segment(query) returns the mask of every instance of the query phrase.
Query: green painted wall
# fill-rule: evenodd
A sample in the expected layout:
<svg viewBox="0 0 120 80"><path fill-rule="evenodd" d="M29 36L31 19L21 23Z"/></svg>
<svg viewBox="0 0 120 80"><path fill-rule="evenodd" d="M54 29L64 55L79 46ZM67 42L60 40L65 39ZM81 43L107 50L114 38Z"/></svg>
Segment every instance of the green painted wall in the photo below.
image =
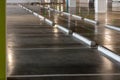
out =
<svg viewBox="0 0 120 80"><path fill-rule="evenodd" d="M5 53L6 55L5 48L5 0L0 0L0 80L5 80L5 67L6 69L5 64L6 64L5 61Z"/></svg>

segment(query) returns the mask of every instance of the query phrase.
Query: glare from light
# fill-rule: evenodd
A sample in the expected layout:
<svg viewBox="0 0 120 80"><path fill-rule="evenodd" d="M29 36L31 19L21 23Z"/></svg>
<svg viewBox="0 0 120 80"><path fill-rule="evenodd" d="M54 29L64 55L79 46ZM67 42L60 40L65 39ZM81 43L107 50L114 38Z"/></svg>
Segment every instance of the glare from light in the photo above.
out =
<svg viewBox="0 0 120 80"><path fill-rule="evenodd" d="M54 17L54 21L57 25L58 21L58 17L57 13Z"/></svg>
<svg viewBox="0 0 120 80"><path fill-rule="evenodd" d="M55 28L53 31L55 32L53 33L58 33L58 29Z"/></svg>
<svg viewBox="0 0 120 80"><path fill-rule="evenodd" d="M61 11L63 12L64 11L63 8L65 6L61 5Z"/></svg>
<svg viewBox="0 0 120 80"><path fill-rule="evenodd" d="M102 57L103 62L102 67L103 71L106 70L111 70L113 67L111 62L106 58Z"/></svg>
<svg viewBox="0 0 120 80"><path fill-rule="evenodd" d="M56 26L52 26L55 28L57 28L57 25L54 25Z"/></svg>
<svg viewBox="0 0 120 80"><path fill-rule="evenodd" d="M105 29L105 33L103 34L104 36L103 40L104 38L103 43L106 44L111 44L116 41L114 41L114 36L110 35L113 33L109 30ZM113 46L111 46L111 49L113 49Z"/></svg>
<svg viewBox="0 0 120 80"><path fill-rule="evenodd" d="M14 66L13 51L14 50L8 49L7 52L7 59L8 63L7 61L8 69L8 75L12 74Z"/></svg>

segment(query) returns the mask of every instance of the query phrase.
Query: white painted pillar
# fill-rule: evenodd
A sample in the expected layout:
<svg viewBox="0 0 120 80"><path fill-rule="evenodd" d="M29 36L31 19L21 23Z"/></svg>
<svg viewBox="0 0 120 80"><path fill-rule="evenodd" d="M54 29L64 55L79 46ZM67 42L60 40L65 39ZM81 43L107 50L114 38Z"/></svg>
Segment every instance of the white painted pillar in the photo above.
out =
<svg viewBox="0 0 120 80"><path fill-rule="evenodd" d="M51 1L52 0L47 0L47 3L50 3Z"/></svg>
<svg viewBox="0 0 120 80"><path fill-rule="evenodd" d="M68 0L68 7L76 7L76 0Z"/></svg>
<svg viewBox="0 0 120 80"><path fill-rule="evenodd" d="M98 13L106 13L107 11L107 0L95 0L95 12Z"/></svg>
<svg viewBox="0 0 120 80"><path fill-rule="evenodd" d="M89 4L89 0L79 0L81 4Z"/></svg>
<svg viewBox="0 0 120 80"><path fill-rule="evenodd" d="M80 7L89 7L89 0L79 0L79 3Z"/></svg>
<svg viewBox="0 0 120 80"><path fill-rule="evenodd" d="M76 14L76 8L74 7L69 7L69 11L67 11L71 14Z"/></svg>
<svg viewBox="0 0 120 80"><path fill-rule="evenodd" d="M76 13L76 6L77 8L76 0L66 0L67 10L67 12L72 13L74 12L74 9Z"/></svg>

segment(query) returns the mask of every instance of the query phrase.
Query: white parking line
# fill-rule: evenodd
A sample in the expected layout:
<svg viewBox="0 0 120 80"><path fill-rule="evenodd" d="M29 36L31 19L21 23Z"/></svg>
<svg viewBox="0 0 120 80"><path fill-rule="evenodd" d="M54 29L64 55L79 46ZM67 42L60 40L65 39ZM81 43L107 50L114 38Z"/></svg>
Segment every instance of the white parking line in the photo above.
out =
<svg viewBox="0 0 120 80"><path fill-rule="evenodd" d="M7 75L7 77L13 77L11 78L17 77L15 78L20 77L24 77L22 78L27 77L64 77L77 76L75 77L84 76L120 76L120 73L114 73L112 74L54 74L40 75Z"/></svg>
<svg viewBox="0 0 120 80"><path fill-rule="evenodd" d="M52 47L54 48L8 48L12 50L12 49L15 50L40 50L47 49L45 50L49 49L47 50L52 49L88 49L90 47L68 47L56 48Z"/></svg>

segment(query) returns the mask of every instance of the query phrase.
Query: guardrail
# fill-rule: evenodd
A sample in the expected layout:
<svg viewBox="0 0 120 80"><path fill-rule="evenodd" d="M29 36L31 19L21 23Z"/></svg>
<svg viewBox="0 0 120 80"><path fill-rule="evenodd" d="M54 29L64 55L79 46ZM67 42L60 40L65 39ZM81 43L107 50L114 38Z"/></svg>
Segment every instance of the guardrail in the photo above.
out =
<svg viewBox="0 0 120 80"><path fill-rule="evenodd" d="M58 12L68 16L70 16L70 15L75 18L79 20L85 20L83 21L88 22L92 24L98 24L100 22L97 21L85 18L83 18L83 17L72 14L65 12L60 12L62 11L51 9L53 8L49 8L52 12L54 10L56 12Z"/></svg>
<svg viewBox="0 0 120 80"><path fill-rule="evenodd" d="M33 16L34 15L37 17L40 15L35 12L33 12Z"/></svg>
<svg viewBox="0 0 120 80"><path fill-rule="evenodd" d="M52 26L53 24L53 22L48 19L45 19L45 22L50 25Z"/></svg>
<svg viewBox="0 0 120 80"><path fill-rule="evenodd" d="M38 15L39 18L43 20L46 18L40 15Z"/></svg>
<svg viewBox="0 0 120 80"><path fill-rule="evenodd" d="M66 12L62 12L62 14L69 16L72 14Z"/></svg>
<svg viewBox="0 0 120 80"><path fill-rule="evenodd" d="M49 10L54 11L54 9L50 8L49 9Z"/></svg>
<svg viewBox="0 0 120 80"><path fill-rule="evenodd" d="M120 31L120 28L116 27L117 26L106 25L104 26L110 29L117 30L115 31Z"/></svg>
<svg viewBox="0 0 120 80"><path fill-rule="evenodd" d="M98 51L102 52L105 56L106 55L111 58L118 62L120 62L120 56L115 54L114 52L102 46L98 46Z"/></svg>
<svg viewBox="0 0 120 80"><path fill-rule="evenodd" d="M77 18L75 19L81 20L84 18L76 15L72 15L72 17Z"/></svg>
<svg viewBox="0 0 120 80"><path fill-rule="evenodd" d="M76 38L89 45L90 46L95 46L97 44L95 42L88 39L77 33L73 33L72 36Z"/></svg>
<svg viewBox="0 0 120 80"><path fill-rule="evenodd" d="M55 10L55 12L62 13L61 11L57 10Z"/></svg>
<svg viewBox="0 0 120 80"><path fill-rule="evenodd" d="M57 24L55 26L59 29L63 31L68 34L69 32L70 31L66 28L64 28L64 27Z"/></svg>
<svg viewBox="0 0 120 80"><path fill-rule="evenodd" d="M98 21L95 21L90 19L84 18L84 21L87 22L91 23L92 24L98 24Z"/></svg>

